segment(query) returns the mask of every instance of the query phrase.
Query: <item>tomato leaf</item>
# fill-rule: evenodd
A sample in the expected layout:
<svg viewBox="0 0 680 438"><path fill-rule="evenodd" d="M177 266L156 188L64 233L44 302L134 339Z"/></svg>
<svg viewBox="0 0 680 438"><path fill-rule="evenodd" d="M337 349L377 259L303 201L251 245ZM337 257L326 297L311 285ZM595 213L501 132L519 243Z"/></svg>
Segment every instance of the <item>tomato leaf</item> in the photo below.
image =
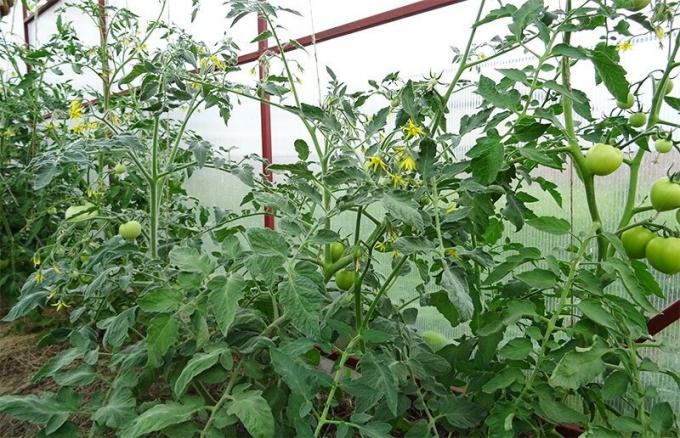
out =
<svg viewBox="0 0 680 438"><path fill-rule="evenodd" d="M270 407L267 402L262 396L260 391L245 391L243 388L235 387L231 402L228 406L227 411L228 415L235 415L243 424L250 435L254 438L270 438L274 436L275 429L274 420Z"/></svg>

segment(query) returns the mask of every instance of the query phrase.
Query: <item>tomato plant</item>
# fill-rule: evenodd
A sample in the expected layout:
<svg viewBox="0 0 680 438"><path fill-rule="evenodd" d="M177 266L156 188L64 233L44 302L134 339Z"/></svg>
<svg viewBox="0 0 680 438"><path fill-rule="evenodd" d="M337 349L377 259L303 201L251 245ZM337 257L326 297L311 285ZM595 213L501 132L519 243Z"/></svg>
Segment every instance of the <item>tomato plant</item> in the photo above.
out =
<svg viewBox="0 0 680 438"><path fill-rule="evenodd" d="M61 343L67 347L38 371L33 382L51 381L57 389L39 394L0 396L0 411L40 425L44 434L107 436L397 436L553 436L561 423L579 424L586 436L674 436L678 431L672 405L656 397L657 390L648 373L680 380L679 374L640 350L667 348L650 334L645 319L657 313L654 300L665 296L656 276L680 273L677 224L670 226L659 213L679 208L677 174L657 181L647 200L639 178L651 146L664 129L671 139L674 123L660 117L662 106L680 110L678 100L667 94L677 73L680 35L673 26L677 3L585 0L580 5L479 0L467 43L453 55L453 73L407 79L395 72L354 91L329 67L325 98L316 104L304 102L280 18L292 10L259 1L239 0L226 3L226 15L234 22L259 15L269 29L256 37L276 44L259 60L270 68L253 86L237 82L237 47L229 38L210 48L162 20L167 2L160 4L158 19L143 28L127 9L105 8L111 32L93 48L82 44L73 25L61 19L49 53L52 67L94 68L102 82L96 100L88 102L71 89L54 116L60 134L32 133L38 149L27 163L33 189L55 201L55 188L68 195L53 206L59 214L50 233L32 255L33 265L18 300L4 319L10 322L51 307L69 318L43 337L43 343ZM213 109L228 128L234 104L242 100L268 104L299 119L301 128L292 163L264 163L256 156L232 161L228 152L190 128L198 111ZM211 169L238 180L248 189L237 210L209 209L188 194L183 183L201 169ZM646 32L661 35L669 53L663 66L633 80L621 64L619 44ZM574 168L574 190L584 193L587 223L544 215L545 202L565 206L560 175ZM620 168L628 170L625 202L613 211L601 212L606 177ZM571 73L586 70L611 97L612 111L597 113ZM458 91L473 88L481 103L470 115L448 111ZM434 312L458 334L454 338L422 329L417 320L425 310ZM555 251L527 244L521 234L525 228L569 242ZM492 60L521 51L532 59L521 67L478 71ZM97 22L103 18L95 1L72 5ZM277 229L248 226L244 219L275 216ZM477 31L493 26L500 36L481 42ZM160 36L171 44L149 51L144 45ZM254 169L261 163L277 177L270 179ZM542 167L554 170L550 177L537 173Z"/></svg>

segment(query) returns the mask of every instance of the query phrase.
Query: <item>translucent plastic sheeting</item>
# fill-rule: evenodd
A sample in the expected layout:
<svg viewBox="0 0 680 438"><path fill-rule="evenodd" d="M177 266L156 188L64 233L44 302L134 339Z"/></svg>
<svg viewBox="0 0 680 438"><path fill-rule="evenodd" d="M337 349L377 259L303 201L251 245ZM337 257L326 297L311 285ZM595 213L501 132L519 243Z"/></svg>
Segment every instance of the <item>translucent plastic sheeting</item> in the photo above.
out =
<svg viewBox="0 0 680 438"><path fill-rule="evenodd" d="M80 11L74 8L66 7L60 2L31 21L28 26L28 34L31 47L38 48L49 41L57 31L57 17L61 14L63 23L71 23L77 32L77 36L82 43L89 46L95 46L99 44L100 34L98 24L92 19L86 16ZM45 78L46 82L58 82L62 83L69 82L77 89L84 91L91 89L100 90L102 85L99 76L94 72L85 68L77 75L69 65L63 65L60 69L60 74L53 70L46 73ZM90 93L86 91L86 97L90 97Z"/></svg>
<svg viewBox="0 0 680 438"><path fill-rule="evenodd" d="M257 50L257 43L250 42L257 34L256 16L252 15L241 20L233 27L231 27L231 20L226 18L229 9L223 0L201 0L199 10L193 23L191 19L192 11L192 0L168 0L161 18L185 30L197 40L204 42L211 48L227 36L233 39L241 49L243 53L251 52ZM157 0L138 1L134 0L108 0L108 4L115 7L124 7L139 15L143 22L154 20L159 16L161 2ZM165 43L157 38L149 43L149 48L162 47Z"/></svg>

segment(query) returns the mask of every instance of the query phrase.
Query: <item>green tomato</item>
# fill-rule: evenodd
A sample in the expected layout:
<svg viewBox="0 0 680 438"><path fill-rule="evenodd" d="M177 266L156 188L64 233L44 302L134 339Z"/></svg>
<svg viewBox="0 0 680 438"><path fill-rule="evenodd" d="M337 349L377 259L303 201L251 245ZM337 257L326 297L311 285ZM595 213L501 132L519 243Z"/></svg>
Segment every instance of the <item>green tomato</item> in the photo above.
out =
<svg viewBox="0 0 680 438"><path fill-rule="evenodd" d="M5 259L0 259L0 271L5 269L9 266L10 262L9 260Z"/></svg>
<svg viewBox="0 0 680 438"><path fill-rule="evenodd" d="M438 332L430 330L421 332L421 336L423 340L433 352L436 352L444 347L450 343L449 339L442 334Z"/></svg>
<svg viewBox="0 0 680 438"><path fill-rule="evenodd" d="M625 9L629 11L635 12L641 10L649 5L651 0L615 0L615 4L617 7Z"/></svg>
<svg viewBox="0 0 680 438"><path fill-rule="evenodd" d="M336 273L335 278L336 285L340 290L347 291L353 286L355 277L355 272L346 270L342 270Z"/></svg>
<svg viewBox="0 0 680 438"><path fill-rule="evenodd" d="M633 94L629 92L626 102L618 101L616 103L619 108L624 110L632 108L635 102L635 98Z"/></svg>
<svg viewBox="0 0 680 438"><path fill-rule="evenodd" d="M586 154L585 159L586 168L593 174L602 176L611 174L619 168L623 161L623 152L619 149L607 144L599 143L593 146Z"/></svg>
<svg viewBox="0 0 680 438"><path fill-rule="evenodd" d="M665 139L657 139L655 142L655 148L657 152L662 153L667 153L671 151L673 147L673 143L671 140Z"/></svg>
<svg viewBox="0 0 680 438"><path fill-rule="evenodd" d="M668 177L663 177L656 181L651 188L650 197L652 206L658 211L667 211L680 208L680 184L670 181Z"/></svg>
<svg viewBox="0 0 680 438"><path fill-rule="evenodd" d="M645 257L646 253L646 247L649 242L656 237L656 234L646 228L640 226L626 230L622 233L621 238L624 248L628 256L632 259L641 259Z"/></svg>
<svg viewBox="0 0 680 438"><path fill-rule="evenodd" d="M680 238L670 237L671 238L656 237L649 242L646 249L646 255L648 260L652 267L665 274L672 275L680 272Z"/></svg>
<svg viewBox="0 0 680 438"><path fill-rule="evenodd" d="M65 217L66 221L74 223L79 222L85 221L96 218L98 214L98 210L94 204L87 202L82 205L71 206L67 209L65 213Z"/></svg>
<svg viewBox="0 0 680 438"><path fill-rule="evenodd" d="M673 91L674 85L673 81L669 79L666 83L665 85L664 94L667 95L671 93Z"/></svg>
<svg viewBox="0 0 680 438"><path fill-rule="evenodd" d="M129 240L133 240L137 238L141 233L141 225L137 220L132 220L120 225L119 228L119 233L124 239Z"/></svg>
<svg viewBox="0 0 680 438"><path fill-rule="evenodd" d="M119 163L115 165L114 172L118 175L120 175L126 172L127 169L124 163Z"/></svg>
<svg viewBox="0 0 680 438"><path fill-rule="evenodd" d="M331 259L333 263L339 260L342 256L344 254L345 248L344 244L340 242L333 242L335 243L331 243L330 247Z"/></svg>
<svg viewBox="0 0 680 438"><path fill-rule="evenodd" d="M629 123L632 127L637 128L644 126L647 120L647 118L646 114L639 112L632 114L629 118Z"/></svg>

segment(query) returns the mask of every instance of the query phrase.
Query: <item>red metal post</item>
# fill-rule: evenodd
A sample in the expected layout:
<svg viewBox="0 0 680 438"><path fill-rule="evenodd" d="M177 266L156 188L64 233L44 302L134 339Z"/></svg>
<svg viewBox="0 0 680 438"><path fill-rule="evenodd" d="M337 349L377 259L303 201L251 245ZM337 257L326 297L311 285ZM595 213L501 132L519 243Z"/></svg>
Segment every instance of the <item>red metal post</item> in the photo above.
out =
<svg viewBox="0 0 680 438"><path fill-rule="evenodd" d="M27 22L28 15L28 11L24 3L22 2L23 25L23 27L25 44L27 49L30 48L30 35L29 26L30 22L28 20Z"/></svg>
<svg viewBox="0 0 680 438"><path fill-rule="evenodd" d="M273 162L272 150L271 107L267 102L270 97L263 90L261 96L262 100L260 104L261 122L261 131L262 157L265 161L263 165L263 173L269 181L273 181L273 174L267 170L267 165ZM267 30L267 20L262 16L258 16L257 23L258 35ZM264 60L260 60L259 65L259 76L260 80L264 80L268 73L267 65ZM263 39L258 42L258 58L268 50L268 39ZM275 227L274 215L266 214L264 218L265 227L272 229Z"/></svg>

